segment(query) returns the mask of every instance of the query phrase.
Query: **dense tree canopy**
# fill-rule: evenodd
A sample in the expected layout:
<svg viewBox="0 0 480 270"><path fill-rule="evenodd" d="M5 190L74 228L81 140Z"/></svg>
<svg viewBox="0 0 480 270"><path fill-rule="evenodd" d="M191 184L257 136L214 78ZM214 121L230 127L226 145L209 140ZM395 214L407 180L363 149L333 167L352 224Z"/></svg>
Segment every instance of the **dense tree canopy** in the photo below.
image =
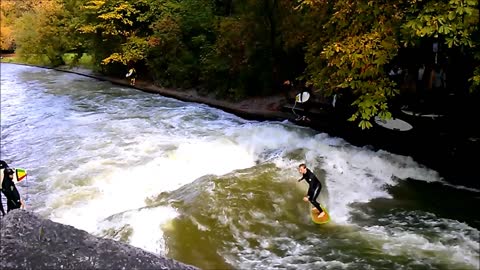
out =
<svg viewBox="0 0 480 270"><path fill-rule="evenodd" d="M118 75L123 74L128 66L135 66L147 78L162 86L186 88L193 87L228 98L241 98L247 96L279 93L283 80L297 80L317 94L325 96L350 96L349 103L353 108L350 120L355 121L363 128L371 127L372 116L391 117L391 99L400 92L402 82L389 76L389 72L396 64L411 71L419 64L444 64L453 69L462 62L462 73L452 78L460 87L472 89L480 88L479 15L478 0L398 0L390 1L346 0L335 1L321 0L246 0L242 1L222 0L63 0L25 1L1 0L1 50L14 49L23 56L46 55L53 66L63 64L62 55L73 52L78 60L84 53L92 56L96 67L104 72ZM439 47L433 60L432 44ZM429 55L421 60L415 58L419 55Z"/></svg>

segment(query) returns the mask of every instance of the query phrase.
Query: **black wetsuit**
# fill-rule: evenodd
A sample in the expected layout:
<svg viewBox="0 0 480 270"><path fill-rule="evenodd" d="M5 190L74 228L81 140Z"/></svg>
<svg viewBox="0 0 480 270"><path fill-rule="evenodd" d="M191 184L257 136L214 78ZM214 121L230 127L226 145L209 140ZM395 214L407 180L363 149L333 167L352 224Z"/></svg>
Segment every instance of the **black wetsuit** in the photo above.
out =
<svg viewBox="0 0 480 270"><path fill-rule="evenodd" d="M12 170L8 168L9 169L5 169L4 174L4 178L2 182L0 196L0 213L5 214L3 207L3 205L1 202L1 194L2 192L5 196L7 200L7 212L21 207L20 196L20 195L13 181L8 175L8 170Z"/></svg>
<svg viewBox="0 0 480 270"><path fill-rule="evenodd" d="M317 197L318 197L322 188L321 182L318 179L308 168L306 172L303 176L299 181L305 180L309 185L309 187L307 195L308 199L311 203L313 205L319 210L319 214L320 213L324 212L320 205L317 201Z"/></svg>

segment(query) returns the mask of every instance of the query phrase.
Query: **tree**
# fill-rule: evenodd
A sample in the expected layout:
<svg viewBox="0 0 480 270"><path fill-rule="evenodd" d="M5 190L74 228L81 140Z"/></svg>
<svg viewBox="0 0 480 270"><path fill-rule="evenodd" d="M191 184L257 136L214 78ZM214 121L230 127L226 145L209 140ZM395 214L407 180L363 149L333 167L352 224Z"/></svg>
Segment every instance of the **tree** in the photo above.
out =
<svg viewBox="0 0 480 270"><path fill-rule="evenodd" d="M433 37L438 39L449 47L476 48L478 44L478 0L427 1L417 0L377 1L361 1L345 0L335 1L305 0L301 2L300 9L308 14L318 14L318 10L325 10L325 16L317 19L318 23L312 22L311 28L319 31L310 33L307 48L306 61L308 66L306 72L310 83L327 96L347 92L354 96L353 106L357 109L348 120L357 121L362 129L371 127L370 119L377 115L383 118L390 118L389 101L398 91L398 86L386 76L386 67L398 53L399 49L415 45L423 37ZM472 80L474 85L480 83L478 67Z"/></svg>
<svg viewBox="0 0 480 270"><path fill-rule="evenodd" d="M142 9L145 5L145 1L113 1L93 0L87 2L83 7L84 12L83 17L83 21L78 31L83 34L88 43L89 50L93 53L94 61L98 64L106 65L117 63L124 65L131 62L137 62L145 59L147 53L148 45L147 38L141 35L137 30L142 22L138 20L140 16Z"/></svg>
<svg viewBox="0 0 480 270"><path fill-rule="evenodd" d="M24 12L15 24L16 30L14 34L17 47L17 51L19 55L27 58L45 55L51 64L55 66L64 64L62 56L68 49L68 35L65 27L65 15L62 2L55 0L46 0L34 4L31 10Z"/></svg>
<svg viewBox="0 0 480 270"><path fill-rule="evenodd" d="M15 34L14 29L14 25L18 19L25 13L31 11L35 5L35 1L31 0L20 1L8 0L4 0L0 2L0 22L1 30L0 28L1 38L1 50L13 50L15 47L15 41L14 36Z"/></svg>
<svg viewBox="0 0 480 270"><path fill-rule="evenodd" d="M194 86L198 87L201 83L202 61L209 50L215 37L213 31L215 20L213 13L213 8L209 0L187 0L181 1L171 0L169 1L157 0L151 2L149 16L151 23L149 28L152 32L149 38L150 47L147 62L150 71L154 77L156 83L166 86L182 87L187 88Z"/></svg>
<svg viewBox="0 0 480 270"><path fill-rule="evenodd" d="M8 20L5 15L2 8L2 10L0 14L0 28L1 38L0 49L3 50L10 50L14 49L14 43L13 32L12 28L7 22ZM2 5L3 7L3 2Z"/></svg>
<svg viewBox="0 0 480 270"><path fill-rule="evenodd" d="M448 49L460 48L463 54L480 62L480 51L478 47L480 39L479 4L479 0L464 0L434 1L415 1L411 0L407 10L404 23L402 26L402 35L405 46L415 46L419 39L426 38L433 38L446 45ZM480 65L477 65L473 73L469 79L471 83L471 90L480 88Z"/></svg>
<svg viewBox="0 0 480 270"><path fill-rule="evenodd" d="M312 32L307 46L306 61L308 65L306 72L310 83L325 95L329 96L347 91L352 92L356 99L351 104L357 108L349 120L354 121L359 120L359 125L362 129L371 127L370 118L377 115L388 119L391 115L388 109L388 99L396 94L395 84L389 80L385 71L385 66L397 53L399 47L396 37L396 29L403 12L394 4L375 1L362 1L344 0L331 3L318 4L316 1L304 4L313 5L320 5L313 7L322 11L327 11L327 17L323 23L320 17L319 24L325 25L321 27L313 25L312 29L321 29L316 33Z"/></svg>

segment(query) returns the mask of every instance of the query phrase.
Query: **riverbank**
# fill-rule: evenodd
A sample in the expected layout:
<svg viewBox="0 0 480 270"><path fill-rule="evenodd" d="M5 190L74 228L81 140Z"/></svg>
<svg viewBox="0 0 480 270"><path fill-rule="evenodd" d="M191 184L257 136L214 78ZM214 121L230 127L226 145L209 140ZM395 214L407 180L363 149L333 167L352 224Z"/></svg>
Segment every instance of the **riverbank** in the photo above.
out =
<svg viewBox="0 0 480 270"><path fill-rule="evenodd" d="M330 135L343 138L352 144L361 147L368 147L374 150L384 150L394 153L411 157L416 161L439 172L449 183L480 189L480 175L476 167L475 157L480 151L480 133L475 121L478 111L471 111L475 106L475 100L468 100L469 104L460 99L449 103L449 112L438 118L432 118L408 115L398 112L394 112L396 117L400 117L413 125L414 129L404 132L387 129L377 125L368 130L362 130L353 123L347 121L347 115L338 109L328 106L312 109L310 115L310 121L296 122L296 117L289 108L293 105L294 99L287 99L284 95L250 98L235 102L217 99L213 96L203 96L193 89L170 89L159 87L148 81L138 80L135 86L130 86L129 81L124 78L117 78L95 73L88 69L62 67L54 69L61 71L73 73L109 82L127 87L132 87L139 90L190 102L202 103L234 114L244 118L255 120L275 120L282 121L287 120L303 126L307 126Z"/></svg>
<svg viewBox="0 0 480 270"><path fill-rule="evenodd" d="M12 210L4 218L0 218L0 237L2 241L0 251L0 269L165 269L198 270L198 268L137 248L122 242L93 236L84 231L43 218L33 212L22 210Z"/></svg>
<svg viewBox="0 0 480 270"><path fill-rule="evenodd" d="M282 112L281 109L287 102L283 96L279 96L259 97L246 99L236 102L218 99L213 96L207 96L201 95L194 89L172 89L159 87L151 82L137 79L135 86L130 85L129 80L104 75L92 72L90 69L61 67L55 69L60 71L69 72L111 82L115 84L133 88L146 92L152 93L185 101L205 104L237 115L243 118L261 120L290 120L294 119L291 113Z"/></svg>

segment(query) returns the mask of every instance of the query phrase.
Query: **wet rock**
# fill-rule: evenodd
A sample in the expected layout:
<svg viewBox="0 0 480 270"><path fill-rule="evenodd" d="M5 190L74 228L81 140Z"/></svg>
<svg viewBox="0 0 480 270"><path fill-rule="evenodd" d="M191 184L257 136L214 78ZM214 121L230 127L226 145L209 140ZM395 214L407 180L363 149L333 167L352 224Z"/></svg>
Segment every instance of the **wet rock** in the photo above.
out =
<svg viewBox="0 0 480 270"><path fill-rule="evenodd" d="M74 227L57 223L40 217L34 213L22 210L13 210L0 220L0 269L129 269L178 269L193 270L197 268L163 257L154 254L118 241L96 237Z"/></svg>

